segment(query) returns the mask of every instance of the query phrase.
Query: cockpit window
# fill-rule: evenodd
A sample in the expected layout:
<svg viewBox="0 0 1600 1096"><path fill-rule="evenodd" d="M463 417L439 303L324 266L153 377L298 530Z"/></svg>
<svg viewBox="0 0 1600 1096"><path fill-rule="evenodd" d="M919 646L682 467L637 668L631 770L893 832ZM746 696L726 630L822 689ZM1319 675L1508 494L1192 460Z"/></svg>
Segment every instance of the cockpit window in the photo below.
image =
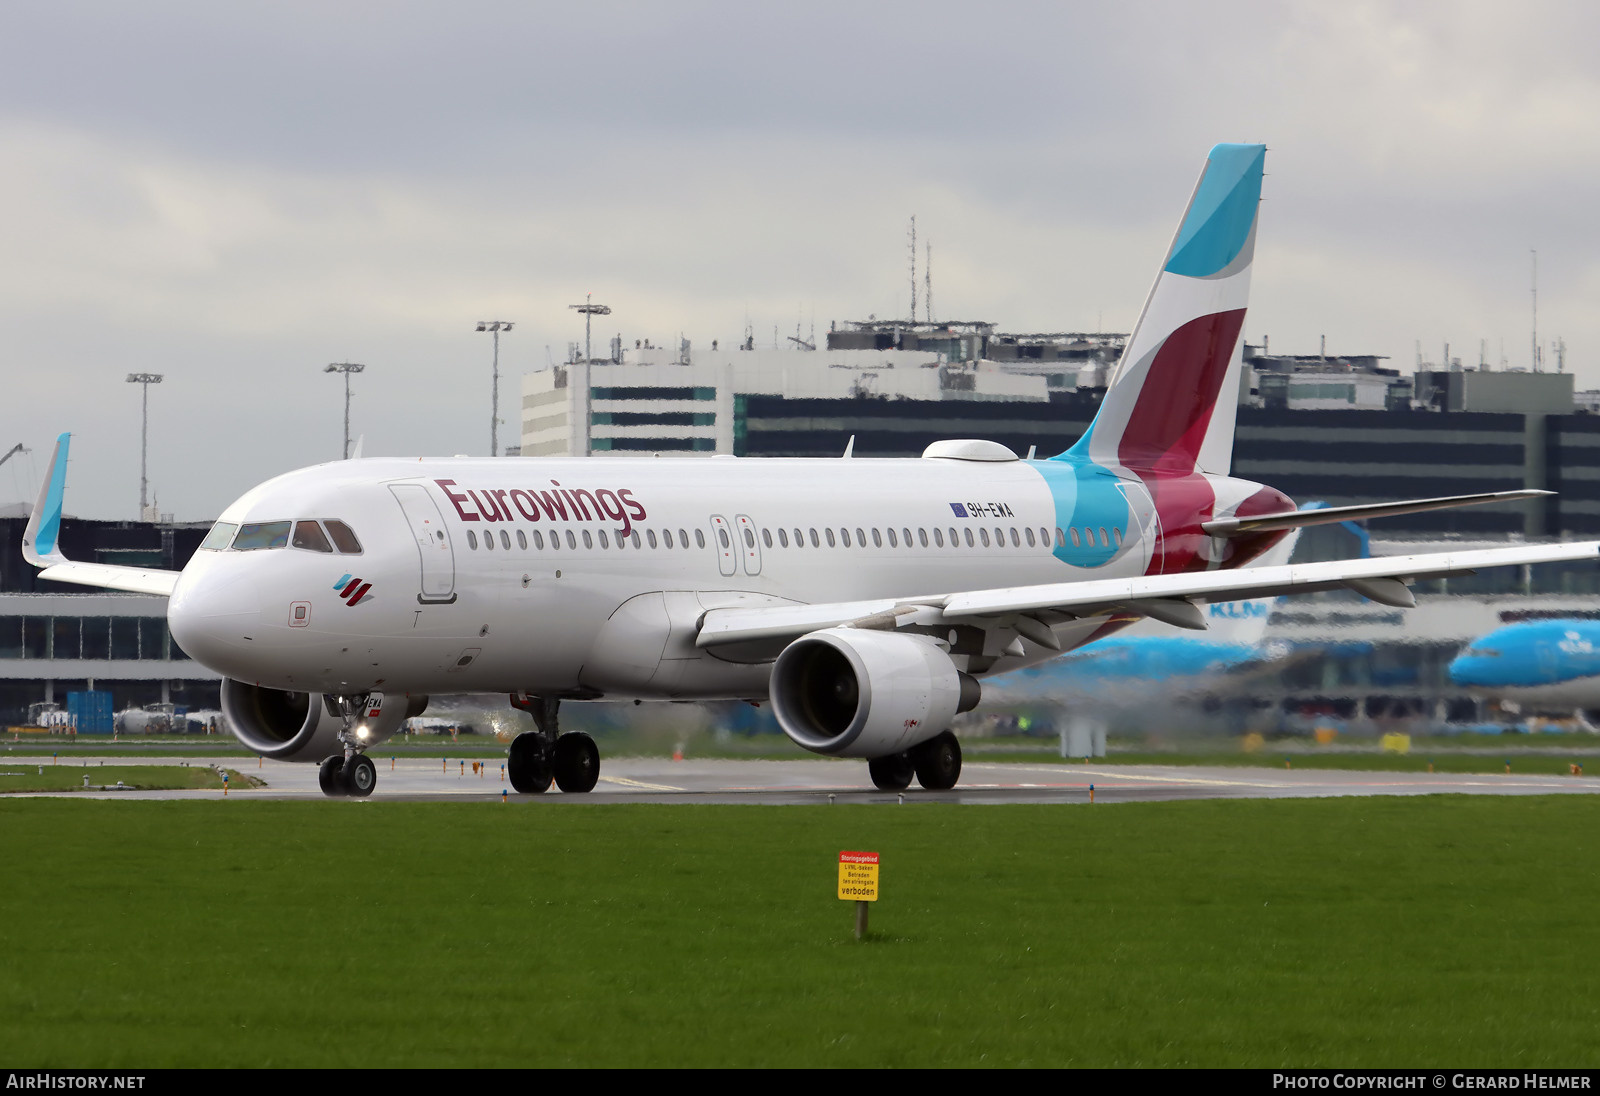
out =
<svg viewBox="0 0 1600 1096"><path fill-rule="evenodd" d="M199 546L203 549L220 551L226 549L232 540L238 528L236 523L217 522Z"/></svg>
<svg viewBox="0 0 1600 1096"><path fill-rule="evenodd" d="M288 521L244 524L239 527L239 531L233 543L234 550L242 550L275 549L287 546L292 522Z"/></svg>
<svg viewBox="0 0 1600 1096"><path fill-rule="evenodd" d="M324 519L324 524L339 552L345 554L358 554L363 551L360 543L351 529L343 521Z"/></svg>
<svg viewBox="0 0 1600 1096"><path fill-rule="evenodd" d="M333 548L317 522L308 520L295 522L292 544L295 548L332 554Z"/></svg>

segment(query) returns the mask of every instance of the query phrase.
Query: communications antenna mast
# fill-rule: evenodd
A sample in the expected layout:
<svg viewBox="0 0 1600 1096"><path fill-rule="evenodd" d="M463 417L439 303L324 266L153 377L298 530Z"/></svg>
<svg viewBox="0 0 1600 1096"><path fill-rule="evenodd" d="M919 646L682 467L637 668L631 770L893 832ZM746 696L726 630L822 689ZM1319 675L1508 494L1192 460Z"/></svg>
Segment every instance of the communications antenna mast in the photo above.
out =
<svg viewBox="0 0 1600 1096"><path fill-rule="evenodd" d="M916 274L916 218L913 214L910 219L909 232L910 276L910 320L912 324L916 323L918 292Z"/></svg>
<svg viewBox="0 0 1600 1096"><path fill-rule="evenodd" d="M1537 253L1536 249L1530 249L1532 260L1532 318L1531 359L1530 368L1533 373L1541 372L1541 357L1537 328Z"/></svg>
<svg viewBox="0 0 1600 1096"><path fill-rule="evenodd" d="M924 308L925 320L931 324L933 320L931 289L931 243L926 243L925 247L924 262Z"/></svg>

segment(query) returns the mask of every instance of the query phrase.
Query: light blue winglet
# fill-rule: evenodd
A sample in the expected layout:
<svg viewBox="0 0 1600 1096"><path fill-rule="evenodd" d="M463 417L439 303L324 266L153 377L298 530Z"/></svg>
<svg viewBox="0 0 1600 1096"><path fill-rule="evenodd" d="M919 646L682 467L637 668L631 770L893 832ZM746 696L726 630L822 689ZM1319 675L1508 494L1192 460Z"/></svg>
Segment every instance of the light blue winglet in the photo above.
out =
<svg viewBox="0 0 1600 1096"><path fill-rule="evenodd" d="M48 476L43 485L23 535L22 548L25 559L35 567L44 567L68 561L59 549L58 542L62 512L70 434L63 433L58 437Z"/></svg>

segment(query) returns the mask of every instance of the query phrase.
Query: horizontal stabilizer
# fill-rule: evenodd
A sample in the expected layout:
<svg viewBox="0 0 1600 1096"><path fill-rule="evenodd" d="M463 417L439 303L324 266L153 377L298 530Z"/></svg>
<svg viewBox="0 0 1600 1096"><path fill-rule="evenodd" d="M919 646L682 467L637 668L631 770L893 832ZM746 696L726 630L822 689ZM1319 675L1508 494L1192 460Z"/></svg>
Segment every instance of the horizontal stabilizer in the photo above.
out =
<svg viewBox="0 0 1600 1096"><path fill-rule="evenodd" d="M1202 524L1202 530L1213 537L1227 537L1349 521L1360 521L1427 511L1515 501L1551 495L1555 492L1540 490L1520 490L1338 507L1326 507L1313 510L1297 510L1258 515L1217 519Z"/></svg>

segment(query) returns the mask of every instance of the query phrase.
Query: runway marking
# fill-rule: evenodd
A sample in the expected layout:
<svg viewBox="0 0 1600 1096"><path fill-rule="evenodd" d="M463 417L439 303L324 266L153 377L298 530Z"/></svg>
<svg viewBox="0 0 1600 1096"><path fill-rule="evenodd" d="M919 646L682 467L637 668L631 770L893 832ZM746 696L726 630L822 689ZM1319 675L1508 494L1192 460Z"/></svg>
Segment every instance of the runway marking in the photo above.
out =
<svg viewBox="0 0 1600 1096"><path fill-rule="evenodd" d="M1146 773L1121 773L1114 771L1078 769L1074 772L1105 779L1121 780L1130 783L1136 781L1149 781L1159 784L1184 784L1247 787L1269 789L1296 786L1279 782L1257 782L1214 778L1163 776Z"/></svg>
<svg viewBox="0 0 1600 1096"><path fill-rule="evenodd" d="M644 782L621 777L607 776L600 776L601 781L635 789L670 792L684 792L684 788Z"/></svg>

